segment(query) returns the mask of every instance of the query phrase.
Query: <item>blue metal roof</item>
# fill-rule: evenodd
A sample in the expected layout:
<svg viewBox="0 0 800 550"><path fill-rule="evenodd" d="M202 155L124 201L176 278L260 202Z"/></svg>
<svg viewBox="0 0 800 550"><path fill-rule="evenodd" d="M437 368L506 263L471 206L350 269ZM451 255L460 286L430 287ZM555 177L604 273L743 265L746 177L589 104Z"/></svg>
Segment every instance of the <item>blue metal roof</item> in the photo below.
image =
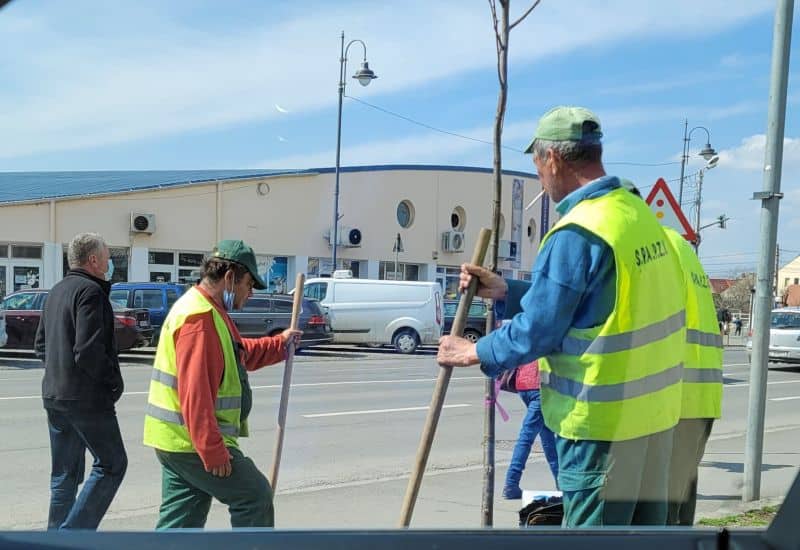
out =
<svg viewBox="0 0 800 550"><path fill-rule="evenodd" d="M336 168L326 167L297 170L268 170L262 169L240 170L186 170L164 171L104 171L34 172L0 172L0 203L32 201L146 190L207 183L215 181L270 176L333 173ZM341 173L372 171L411 170L426 170L492 173L492 168L434 165L373 165L345 167L340 168ZM505 170L503 174L536 179L536 174Z"/></svg>

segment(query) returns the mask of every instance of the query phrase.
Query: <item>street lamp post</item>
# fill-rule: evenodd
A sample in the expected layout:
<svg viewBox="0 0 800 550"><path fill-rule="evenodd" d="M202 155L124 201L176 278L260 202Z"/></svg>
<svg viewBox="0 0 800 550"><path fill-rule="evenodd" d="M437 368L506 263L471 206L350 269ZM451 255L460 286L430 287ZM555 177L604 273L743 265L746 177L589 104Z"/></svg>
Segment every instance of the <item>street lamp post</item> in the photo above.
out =
<svg viewBox="0 0 800 550"><path fill-rule="evenodd" d="M707 142L704 147L698 154L708 162L716 153L716 152L710 144L710 134L707 128L700 126L696 126L687 132L688 126L688 120L684 120L684 129L683 148L681 162L680 184L679 187L679 205L682 209L682 198L685 175L685 166L688 160L689 144L692 133L696 130L701 129L705 131L707 136Z"/></svg>
<svg viewBox="0 0 800 550"><path fill-rule="evenodd" d="M698 252L700 241L700 213L702 198L702 188L704 175L706 171L715 167L719 160L719 156L712 156L704 167L700 169L698 176L698 189L696 199L696 210L695 233L697 238L694 244L695 252ZM716 221L713 225L716 225Z"/></svg>
<svg viewBox="0 0 800 550"><path fill-rule="evenodd" d="M366 46L364 42L358 39L351 40L345 47L345 35L342 31L341 38L340 73L338 91L338 111L336 157L333 223L331 234L332 257L333 263L332 270L336 271L337 265L338 229L339 215L339 196L341 135L342 125L342 107L345 88L345 78L347 59L347 53L353 43L360 43L364 50L363 60L360 68L353 76L363 86L367 86L377 76L369 67L366 57Z"/></svg>

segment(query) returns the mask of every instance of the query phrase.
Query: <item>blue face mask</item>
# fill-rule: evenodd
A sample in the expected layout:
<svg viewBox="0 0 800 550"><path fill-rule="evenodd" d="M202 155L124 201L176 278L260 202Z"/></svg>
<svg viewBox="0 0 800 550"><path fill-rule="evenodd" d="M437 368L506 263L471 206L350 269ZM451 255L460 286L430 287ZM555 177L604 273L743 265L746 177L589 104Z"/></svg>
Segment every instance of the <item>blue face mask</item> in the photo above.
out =
<svg viewBox="0 0 800 550"><path fill-rule="evenodd" d="M114 271L114 266L113 262L111 258L110 259L109 257L107 266L107 270L104 274L104 277L106 281L111 281Z"/></svg>
<svg viewBox="0 0 800 550"><path fill-rule="evenodd" d="M234 305L234 301L235 295L232 290L225 289L223 292L223 305L227 311L233 310Z"/></svg>

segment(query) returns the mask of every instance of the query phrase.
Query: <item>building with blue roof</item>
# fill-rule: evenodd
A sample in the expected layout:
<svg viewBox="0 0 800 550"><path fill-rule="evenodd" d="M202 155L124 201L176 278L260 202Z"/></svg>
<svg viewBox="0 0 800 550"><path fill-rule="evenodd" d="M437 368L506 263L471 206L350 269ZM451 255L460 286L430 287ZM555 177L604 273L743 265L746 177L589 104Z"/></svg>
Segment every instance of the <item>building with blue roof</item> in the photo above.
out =
<svg viewBox="0 0 800 550"><path fill-rule="evenodd" d="M0 296L27 287L49 288L63 277L66 267L65 246L76 233L91 231L102 234L113 252L115 281L159 281L192 282L204 256L222 238L241 238L256 250L260 268L274 292L286 292L299 271L313 277L333 272L331 239L335 178L333 167L297 170L96 171L92 172L0 172ZM384 165L341 168L340 175L338 269L350 269L356 277L440 281L448 295L454 292L459 264L469 260L479 229L491 225L493 183L490 169L458 166ZM501 230L501 267L507 275L527 278L540 239L556 218L546 195L529 208L525 207L542 192L537 177L529 172L504 171ZM395 251L399 234L401 251Z"/></svg>

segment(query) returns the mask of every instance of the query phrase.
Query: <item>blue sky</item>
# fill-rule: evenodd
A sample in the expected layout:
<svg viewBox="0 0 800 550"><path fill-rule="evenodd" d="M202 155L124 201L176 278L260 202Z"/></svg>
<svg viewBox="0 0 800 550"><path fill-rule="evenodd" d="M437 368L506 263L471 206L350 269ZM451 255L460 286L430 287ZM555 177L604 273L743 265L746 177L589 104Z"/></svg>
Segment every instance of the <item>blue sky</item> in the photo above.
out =
<svg viewBox="0 0 800 550"><path fill-rule="evenodd" d="M369 63L380 77L365 89L349 78L347 94L429 125L479 139L490 140L497 95L494 41L488 4L482 0L324 2L252 1L216 2L199 0L116 2L16 0L0 12L0 121L6 137L0 147L0 170L217 169L248 168L295 168L333 166L335 157L339 32L366 42ZM702 224L724 213L732 218L726 230L706 229L700 255L710 275L724 275L756 265L760 205L748 198L761 187L775 2L763 0L643 1L633 0L545 0L511 35L509 93L504 146L523 149L542 113L556 104L582 104L596 111L604 125L606 169L649 188L657 178L678 179L684 121L710 129L712 145L720 152L720 164L706 174L703 189ZM342 165L405 163L491 166L491 146L427 130L347 98L343 107ZM797 50L795 38L790 73L779 239L783 259L800 255L800 187L800 127L798 123ZM705 142L705 133L698 129L692 136L685 201L694 197L696 172L704 163L695 155ZM507 149L504 168L532 171L531 158ZM356 44L350 49L348 73L355 71L363 51ZM530 5L522 0L512 2L512 19Z"/></svg>

